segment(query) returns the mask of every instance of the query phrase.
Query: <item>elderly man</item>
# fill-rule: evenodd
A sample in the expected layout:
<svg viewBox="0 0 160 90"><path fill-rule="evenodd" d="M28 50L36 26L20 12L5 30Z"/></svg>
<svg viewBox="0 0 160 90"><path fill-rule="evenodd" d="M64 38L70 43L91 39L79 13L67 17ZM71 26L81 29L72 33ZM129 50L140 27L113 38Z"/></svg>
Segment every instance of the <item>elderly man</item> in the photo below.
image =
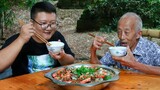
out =
<svg viewBox="0 0 160 90"><path fill-rule="evenodd" d="M96 55L96 50L100 48L103 44L105 40L103 37L97 36L95 38L90 50L91 50L91 58L90 62L92 63L96 63L103 64L110 66L116 66L121 69L125 69L135 71L140 71L144 73L160 75L160 46L146 39L142 38L142 21L140 17L135 13L131 12L128 12L122 16L118 22L118 28L117 26L118 32L118 36L119 40L116 44L116 46L123 46L127 47L127 55L122 57L111 56L108 51L99 61Z"/></svg>

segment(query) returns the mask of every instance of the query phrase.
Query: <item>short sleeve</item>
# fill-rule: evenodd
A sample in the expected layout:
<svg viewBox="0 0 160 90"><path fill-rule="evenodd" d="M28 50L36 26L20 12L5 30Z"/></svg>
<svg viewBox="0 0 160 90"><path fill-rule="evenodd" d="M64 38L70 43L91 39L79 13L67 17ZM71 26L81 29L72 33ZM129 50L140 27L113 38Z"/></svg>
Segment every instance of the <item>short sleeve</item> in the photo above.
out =
<svg viewBox="0 0 160 90"><path fill-rule="evenodd" d="M112 58L109 52L105 52L107 53L100 59L101 64L103 64L109 66L115 66L115 62Z"/></svg>

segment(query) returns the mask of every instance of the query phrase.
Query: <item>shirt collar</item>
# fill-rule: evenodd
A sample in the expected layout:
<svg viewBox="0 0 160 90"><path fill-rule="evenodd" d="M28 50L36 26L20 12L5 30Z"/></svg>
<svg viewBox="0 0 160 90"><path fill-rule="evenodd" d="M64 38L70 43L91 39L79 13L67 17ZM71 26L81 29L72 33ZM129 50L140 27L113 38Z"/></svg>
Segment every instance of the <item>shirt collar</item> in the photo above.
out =
<svg viewBox="0 0 160 90"><path fill-rule="evenodd" d="M141 56L143 52L142 48L140 48L144 45L143 44L144 39L141 37L140 38L134 50L133 49L133 54L136 55L140 55Z"/></svg>

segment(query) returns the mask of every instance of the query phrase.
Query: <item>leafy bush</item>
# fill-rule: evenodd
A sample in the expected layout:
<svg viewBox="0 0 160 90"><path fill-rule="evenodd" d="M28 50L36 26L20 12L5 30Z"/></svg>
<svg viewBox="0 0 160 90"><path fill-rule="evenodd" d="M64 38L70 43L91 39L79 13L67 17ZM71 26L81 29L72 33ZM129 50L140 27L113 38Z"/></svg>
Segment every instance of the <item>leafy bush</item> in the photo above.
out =
<svg viewBox="0 0 160 90"><path fill-rule="evenodd" d="M14 15L12 10L10 9L12 4L14 4L10 1L2 0L0 0L0 39L4 39L3 34L4 33L4 29L11 26L13 22Z"/></svg>
<svg viewBox="0 0 160 90"><path fill-rule="evenodd" d="M99 30L108 32L115 31L116 31L117 23L117 22L122 15L127 12L134 12L138 14L142 18L144 27L147 28L160 28L160 19L159 15L160 5L160 1L158 0L121 0L94 0L94 3L89 5L84 11L80 18L77 22L77 32L93 31L97 31Z"/></svg>
<svg viewBox="0 0 160 90"><path fill-rule="evenodd" d="M57 7L63 9L76 9L74 8L79 9L85 8L88 4L89 4L93 2L93 0L58 0Z"/></svg>
<svg viewBox="0 0 160 90"><path fill-rule="evenodd" d="M31 8L35 3L42 1L47 1L52 3L54 1L58 1L56 0L26 0L25 3L24 3L27 8Z"/></svg>

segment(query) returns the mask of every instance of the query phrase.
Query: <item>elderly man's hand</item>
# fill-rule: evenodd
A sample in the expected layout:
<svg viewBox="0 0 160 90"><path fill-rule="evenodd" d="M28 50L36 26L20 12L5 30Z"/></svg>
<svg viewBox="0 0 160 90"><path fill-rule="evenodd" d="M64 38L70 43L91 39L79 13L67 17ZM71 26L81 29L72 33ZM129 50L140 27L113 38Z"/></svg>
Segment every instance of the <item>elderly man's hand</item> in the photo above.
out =
<svg viewBox="0 0 160 90"><path fill-rule="evenodd" d="M112 58L116 61L120 62L122 65L127 66L133 68L136 64L137 61L136 60L133 55L133 54L130 49L128 45L127 47L127 55L122 57L120 57L112 56Z"/></svg>
<svg viewBox="0 0 160 90"><path fill-rule="evenodd" d="M92 48L96 49L94 50L101 49L102 46L105 41L105 38L100 36L96 36L94 39L93 43L92 47L93 46Z"/></svg>

